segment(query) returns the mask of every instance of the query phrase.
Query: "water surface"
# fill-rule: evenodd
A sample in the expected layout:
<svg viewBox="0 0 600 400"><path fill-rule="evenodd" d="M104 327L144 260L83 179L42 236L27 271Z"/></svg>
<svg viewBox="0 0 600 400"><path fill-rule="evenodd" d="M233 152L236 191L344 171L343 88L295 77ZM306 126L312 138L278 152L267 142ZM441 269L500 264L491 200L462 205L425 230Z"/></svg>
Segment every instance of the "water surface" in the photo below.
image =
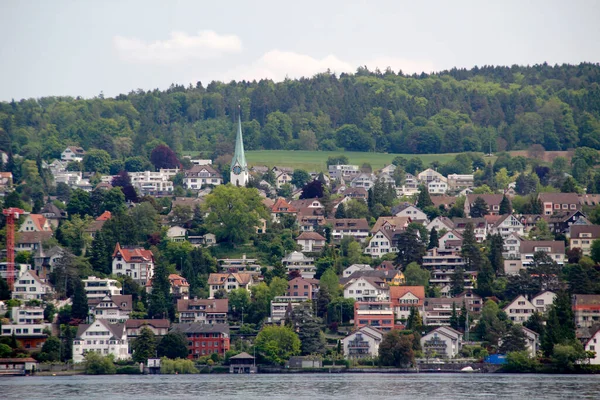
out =
<svg viewBox="0 0 600 400"><path fill-rule="evenodd" d="M97 399L120 398L149 400L154 399L190 399L195 398L256 400L254 399L340 399L344 400L411 399L582 399L600 399L600 375L527 375L505 374L279 374L260 374L256 375L173 375L151 376L95 376L45 377L0 377L0 399Z"/></svg>

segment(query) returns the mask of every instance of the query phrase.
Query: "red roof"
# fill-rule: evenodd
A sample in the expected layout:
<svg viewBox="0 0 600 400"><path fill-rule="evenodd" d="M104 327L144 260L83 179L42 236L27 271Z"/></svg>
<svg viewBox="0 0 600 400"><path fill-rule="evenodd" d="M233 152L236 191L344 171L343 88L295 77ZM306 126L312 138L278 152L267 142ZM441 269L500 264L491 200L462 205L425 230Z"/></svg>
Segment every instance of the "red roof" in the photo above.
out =
<svg viewBox="0 0 600 400"><path fill-rule="evenodd" d="M292 206L283 198L278 198L275 203L271 208L271 212L274 213L297 213L297 209Z"/></svg>
<svg viewBox="0 0 600 400"><path fill-rule="evenodd" d="M96 218L96 221L106 221L110 219L111 219L112 215L110 211L106 211Z"/></svg>
<svg viewBox="0 0 600 400"><path fill-rule="evenodd" d="M390 286L390 300L393 306L397 306L400 298L404 296L408 293L412 294L418 298L418 304L415 304L415 306L422 306L425 298L425 293L424 286Z"/></svg>
<svg viewBox="0 0 600 400"><path fill-rule="evenodd" d="M127 262L141 262L145 261L147 262L153 260L153 254L150 250L146 250L142 248L137 248L131 249L121 248L120 244L117 243L113 254L113 258L117 256L119 252L123 258Z"/></svg>

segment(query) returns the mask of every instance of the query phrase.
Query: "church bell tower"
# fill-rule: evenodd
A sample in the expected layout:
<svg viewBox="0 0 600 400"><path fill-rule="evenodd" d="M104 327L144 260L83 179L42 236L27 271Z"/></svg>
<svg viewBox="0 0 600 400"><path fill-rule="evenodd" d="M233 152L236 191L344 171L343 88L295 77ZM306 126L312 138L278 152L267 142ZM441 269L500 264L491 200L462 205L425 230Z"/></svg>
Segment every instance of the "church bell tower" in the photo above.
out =
<svg viewBox="0 0 600 400"><path fill-rule="evenodd" d="M249 173L244 151L241 122L241 116L238 116L238 124L234 155L231 163L230 176L230 181L232 185L241 186L246 186L249 179Z"/></svg>

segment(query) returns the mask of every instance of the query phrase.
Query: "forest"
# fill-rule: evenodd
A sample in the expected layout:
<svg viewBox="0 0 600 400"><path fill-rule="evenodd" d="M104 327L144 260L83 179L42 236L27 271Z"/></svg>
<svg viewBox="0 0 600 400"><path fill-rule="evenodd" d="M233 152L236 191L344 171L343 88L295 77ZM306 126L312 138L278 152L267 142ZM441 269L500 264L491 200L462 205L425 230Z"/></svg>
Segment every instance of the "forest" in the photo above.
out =
<svg viewBox="0 0 600 400"><path fill-rule="evenodd" d="M0 102L0 150L29 159L57 159L67 145L79 145L88 151L93 148L104 150L115 160L139 155L146 158L157 145L166 144L178 154L188 150L214 159L232 152L235 122L240 109L246 149L325 150L370 151L396 153L435 153L479 151L488 152L525 149L536 143L548 150L566 150L581 146L600 150L600 64L583 63L578 65L489 66L449 70L431 74L406 75L401 72L359 69L353 74L322 73L309 78L279 82L268 80L255 81L198 83L189 86L173 85L167 90L137 90L108 99L101 95L94 98L50 97Z"/></svg>

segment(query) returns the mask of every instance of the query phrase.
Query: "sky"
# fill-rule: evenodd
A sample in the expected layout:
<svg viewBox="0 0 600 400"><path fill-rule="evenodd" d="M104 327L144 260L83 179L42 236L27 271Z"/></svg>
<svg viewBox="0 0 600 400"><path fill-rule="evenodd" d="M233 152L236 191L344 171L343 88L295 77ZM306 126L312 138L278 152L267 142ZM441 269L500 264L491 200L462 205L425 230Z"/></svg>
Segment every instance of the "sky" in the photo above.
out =
<svg viewBox="0 0 600 400"><path fill-rule="evenodd" d="M432 72L457 67L471 68L476 65L529 65L546 62L554 63L600 62L600 2L592 0L522 0L484 1L478 0L430 1L376 0L365 1L311 0L292 1L278 0L230 1L80 0L0 0L0 101L53 96L111 97L134 90L167 89L172 83L188 85L201 81L205 86L212 80L230 81L268 78L278 81L288 78L309 77L328 70L338 73L355 71L358 66L384 69L388 67L408 73Z"/></svg>

